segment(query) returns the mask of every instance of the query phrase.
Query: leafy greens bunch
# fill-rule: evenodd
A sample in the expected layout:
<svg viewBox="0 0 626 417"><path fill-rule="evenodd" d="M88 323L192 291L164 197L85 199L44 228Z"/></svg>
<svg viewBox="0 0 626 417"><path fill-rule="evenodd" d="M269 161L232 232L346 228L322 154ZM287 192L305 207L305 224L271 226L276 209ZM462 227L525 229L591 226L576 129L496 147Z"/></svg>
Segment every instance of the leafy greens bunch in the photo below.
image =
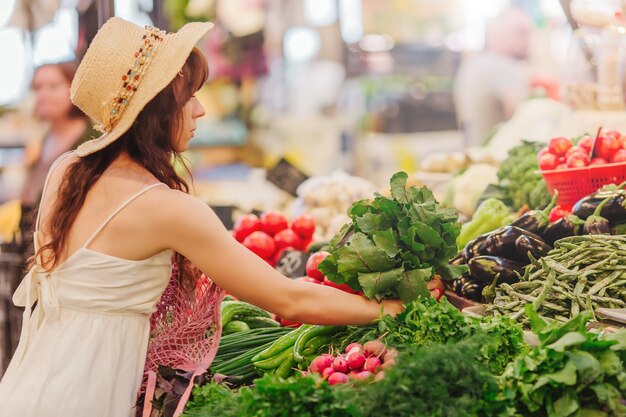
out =
<svg viewBox="0 0 626 417"><path fill-rule="evenodd" d="M320 264L319 269L332 281L339 284L346 284L358 291L362 291L366 297L380 300L386 298L399 298L406 302L411 302L419 297L428 295L427 282L436 273L445 278L458 278L464 271L464 266L452 266L447 262L457 253L456 240L461 230L457 213L452 209L443 209L428 188L406 187L408 175L401 171L391 178L391 199L377 193L373 201L358 201L348 211L351 222L343 227L330 243L330 255Z"/></svg>
<svg viewBox="0 0 626 417"><path fill-rule="evenodd" d="M591 317L591 312L584 312L575 318L564 324L554 321L549 324L543 319L528 305L525 310L531 321L532 330L538 334L541 343L527 355L521 356L508 366L501 378L502 396L519 415L535 417L541 416L558 417L626 417L626 407L624 403L626 390L626 331L612 334L601 335L586 330L585 326Z"/></svg>

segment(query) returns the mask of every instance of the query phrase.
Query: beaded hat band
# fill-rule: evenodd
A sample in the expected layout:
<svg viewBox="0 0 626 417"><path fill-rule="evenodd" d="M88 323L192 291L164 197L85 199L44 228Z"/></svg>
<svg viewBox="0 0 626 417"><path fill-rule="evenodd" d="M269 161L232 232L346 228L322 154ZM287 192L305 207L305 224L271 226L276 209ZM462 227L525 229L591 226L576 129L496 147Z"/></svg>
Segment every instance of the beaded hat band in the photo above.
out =
<svg viewBox="0 0 626 417"><path fill-rule="evenodd" d="M175 78L185 63L195 45L214 26L207 22L195 22L187 24L176 33L168 33L150 26L142 27L118 17L112 17L100 28L80 64L71 86L70 93L72 102L98 123L96 129L103 133L100 137L88 141L81 145L75 153L79 156L86 156L104 148L124 134L131 126L146 105Z"/></svg>

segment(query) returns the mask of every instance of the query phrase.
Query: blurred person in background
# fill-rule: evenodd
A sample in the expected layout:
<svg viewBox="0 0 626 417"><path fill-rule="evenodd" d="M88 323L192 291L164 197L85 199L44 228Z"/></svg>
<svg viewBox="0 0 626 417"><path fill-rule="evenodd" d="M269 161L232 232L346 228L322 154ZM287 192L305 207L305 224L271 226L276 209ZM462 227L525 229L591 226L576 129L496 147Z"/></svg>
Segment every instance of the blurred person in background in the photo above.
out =
<svg viewBox="0 0 626 417"><path fill-rule="evenodd" d="M26 246L24 249L26 257L32 255L32 248L33 210L39 205L46 176L52 164L58 157L89 139L99 134L94 130L89 118L70 101L70 84L78 66L73 62L63 62L39 66L34 73L32 84L35 100L35 117L48 126L42 141L35 146L29 148L27 152L27 175L21 195L22 217L20 228Z"/></svg>
<svg viewBox="0 0 626 417"><path fill-rule="evenodd" d="M498 124L511 118L517 105L531 94L531 79L526 62L528 56L530 40L533 23L530 15L518 7L511 6L490 22L486 29L485 49L464 59L457 73L454 86L454 98L459 126L463 130L467 146L479 146L491 135Z"/></svg>

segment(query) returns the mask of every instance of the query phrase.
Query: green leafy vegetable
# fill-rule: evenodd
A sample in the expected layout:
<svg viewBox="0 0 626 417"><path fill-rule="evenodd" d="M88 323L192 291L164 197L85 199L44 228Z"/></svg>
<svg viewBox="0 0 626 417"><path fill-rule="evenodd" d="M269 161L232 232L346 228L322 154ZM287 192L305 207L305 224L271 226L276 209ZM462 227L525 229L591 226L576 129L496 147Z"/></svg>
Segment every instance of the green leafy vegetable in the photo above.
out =
<svg viewBox="0 0 626 417"><path fill-rule="evenodd" d="M355 290L362 291L366 297L380 300L384 298L400 298L405 302L410 302L421 296L428 295L427 282L436 273L446 278L456 278L464 272L465 266L452 266L447 263L456 253L456 240L460 231L458 217L454 210L442 208L435 199L431 191L426 188L406 187L408 175L401 172L393 176L390 183L391 198L377 194L372 202L364 201L356 202L348 211L351 221L330 242L331 255L320 264L319 268L330 280L339 284L347 284Z"/></svg>

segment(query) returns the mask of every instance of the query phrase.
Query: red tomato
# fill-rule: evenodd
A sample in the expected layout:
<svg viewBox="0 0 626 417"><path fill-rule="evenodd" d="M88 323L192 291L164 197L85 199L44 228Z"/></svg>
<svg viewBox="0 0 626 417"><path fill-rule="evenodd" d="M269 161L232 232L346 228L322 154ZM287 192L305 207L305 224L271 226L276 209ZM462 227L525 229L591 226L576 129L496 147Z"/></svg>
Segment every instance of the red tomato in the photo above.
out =
<svg viewBox="0 0 626 417"><path fill-rule="evenodd" d="M309 246L313 243L313 237L311 237L303 241L302 247L304 251L308 251Z"/></svg>
<svg viewBox="0 0 626 417"><path fill-rule="evenodd" d="M301 250L302 248L302 240L293 230L289 229L285 229L277 233L274 237L274 241L277 249L281 249L289 246Z"/></svg>
<svg viewBox="0 0 626 417"><path fill-rule="evenodd" d="M241 242L252 233L261 229L260 219L255 214L248 214L242 216L238 218L234 225L233 229L235 238L240 242Z"/></svg>
<svg viewBox="0 0 626 417"><path fill-rule="evenodd" d="M308 258L306 265L306 272L307 276L317 279L319 281L324 281L324 274L318 270L318 266L324 259L330 255L330 253L325 251L321 251L315 253Z"/></svg>
<svg viewBox="0 0 626 417"><path fill-rule="evenodd" d="M557 137L550 139L548 146L551 153L557 156L562 156L566 154L567 150L573 146L570 140L564 137Z"/></svg>
<svg viewBox="0 0 626 417"><path fill-rule="evenodd" d="M621 145L618 139L614 136L605 135L601 135L597 138L597 142L595 146L595 151L594 156L600 157L605 159L610 160L618 149L620 149Z"/></svg>
<svg viewBox="0 0 626 417"><path fill-rule="evenodd" d="M568 168L567 164L560 164L554 169L559 170L563 170Z"/></svg>
<svg viewBox="0 0 626 417"><path fill-rule="evenodd" d="M621 135L619 139L621 147L624 149L626 149L626 135Z"/></svg>
<svg viewBox="0 0 626 417"><path fill-rule="evenodd" d="M355 291L346 284L343 284L339 285L327 279L329 278L324 277L323 285L339 289L345 292L347 292L351 294L356 294L357 292Z"/></svg>
<svg viewBox="0 0 626 417"><path fill-rule="evenodd" d="M625 162L626 160L626 149L620 149L614 154L611 160L612 163L621 162Z"/></svg>
<svg viewBox="0 0 626 417"><path fill-rule="evenodd" d="M268 259L274 254L275 250L275 244L273 239L269 235L265 233L260 231L256 231L251 234L243 241L243 245L263 259Z"/></svg>
<svg viewBox="0 0 626 417"><path fill-rule="evenodd" d="M608 161L606 159L598 157L591 159L589 166L603 165L608 163Z"/></svg>
<svg viewBox="0 0 626 417"><path fill-rule="evenodd" d="M550 223L554 222L566 216L567 215L571 214L571 206L565 205L556 205L551 211L549 215L549 219Z"/></svg>
<svg viewBox="0 0 626 417"><path fill-rule="evenodd" d="M294 232L304 239L312 238L316 227L314 219L310 215L304 214L305 215L298 216L293 222L291 227Z"/></svg>
<svg viewBox="0 0 626 417"><path fill-rule="evenodd" d="M304 282L314 283L315 284L322 285L322 282L319 281L314 278L313 278L306 276L304 277L299 277L294 279L295 281Z"/></svg>
<svg viewBox="0 0 626 417"><path fill-rule="evenodd" d="M588 158L590 153L586 151L585 148L578 146L573 146L568 150L566 154L566 158L568 158L573 155L578 154L582 155Z"/></svg>
<svg viewBox="0 0 626 417"><path fill-rule="evenodd" d="M546 153L540 157L538 163L540 169L543 170L552 170L556 168L558 164L558 160L556 156L550 153Z"/></svg>
<svg viewBox="0 0 626 417"><path fill-rule="evenodd" d="M572 168L577 168L584 167L589 165L589 158L586 156L582 154L578 153L572 155L567 158L567 167Z"/></svg>
<svg viewBox="0 0 626 417"><path fill-rule="evenodd" d="M591 152L594 142L594 137L587 135L583 136L578 143L578 147L583 149L588 153L586 154L591 154Z"/></svg>
<svg viewBox="0 0 626 417"><path fill-rule="evenodd" d="M271 236L275 235L279 232L288 228L288 224L287 220L283 214L276 212L266 212L261 215L260 220L260 229L264 232Z"/></svg>
<svg viewBox="0 0 626 417"><path fill-rule="evenodd" d="M612 129L602 129L601 134L601 135L608 136L612 137L619 140L620 136L621 138L621 134L619 131Z"/></svg>

